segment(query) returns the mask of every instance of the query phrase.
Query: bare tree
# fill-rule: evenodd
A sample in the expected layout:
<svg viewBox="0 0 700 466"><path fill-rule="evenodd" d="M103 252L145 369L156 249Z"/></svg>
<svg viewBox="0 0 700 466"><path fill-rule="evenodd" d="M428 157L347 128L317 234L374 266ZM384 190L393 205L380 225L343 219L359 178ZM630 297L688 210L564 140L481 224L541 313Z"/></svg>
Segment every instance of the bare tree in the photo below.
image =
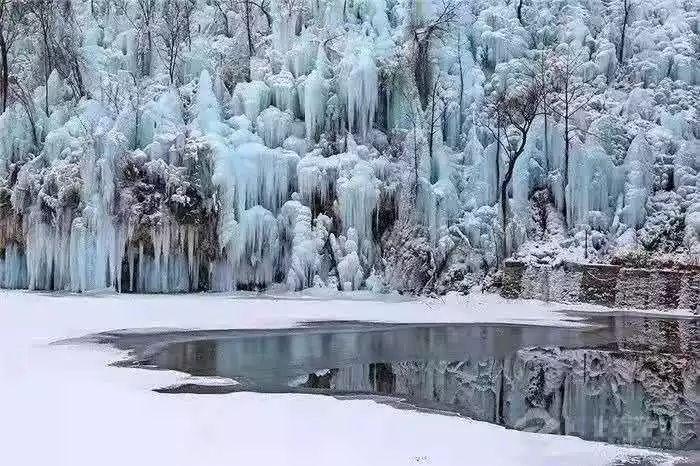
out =
<svg viewBox="0 0 700 466"><path fill-rule="evenodd" d="M146 76L150 75L154 44L153 32L156 21L157 9L157 0L134 0L136 8L133 8L130 0L112 0L116 9L123 14L126 19L139 34L138 58L142 76Z"/></svg>
<svg viewBox="0 0 700 466"><path fill-rule="evenodd" d="M231 32L232 28L229 22L228 14L233 11L237 11L241 5L245 13L246 30L249 41L249 49L251 48L252 40L252 23L253 15L251 14L252 10L256 10L265 17L267 23L268 29L272 29L272 16L270 12L269 0L213 0L213 4L222 18L224 33L227 37L231 37Z"/></svg>
<svg viewBox="0 0 700 466"><path fill-rule="evenodd" d="M132 108L134 112L134 122L135 126L133 146L134 149L140 147L139 134L140 116L141 98L141 94L142 90L140 81L134 73L129 73L132 79L133 85L133 89L131 93L129 101Z"/></svg>
<svg viewBox="0 0 700 466"><path fill-rule="evenodd" d="M243 0L243 1L256 8L265 18L267 22L268 29L272 29L272 17L270 13L270 9L269 0Z"/></svg>
<svg viewBox="0 0 700 466"><path fill-rule="evenodd" d="M456 63L459 73L459 89L458 93L459 115L459 130L461 134L464 122L464 109L463 107L464 103L465 81L464 83L465 64L463 58L463 53L466 45L463 39L461 31L458 31L456 39L457 53L457 63Z"/></svg>
<svg viewBox="0 0 700 466"><path fill-rule="evenodd" d="M228 13L231 9L230 6L231 2L224 0L213 0L212 3L217 10L220 17L221 17L223 28L223 34L227 37L231 37L231 29L229 23Z"/></svg>
<svg viewBox="0 0 700 466"><path fill-rule="evenodd" d="M13 94L13 96L20 104L24 110L31 128L32 139L35 149L40 150L40 140L37 131L36 118L36 114L34 106L34 102L31 96L22 86L19 81L14 75L9 75L8 80L9 85L8 87L9 91Z"/></svg>
<svg viewBox="0 0 700 466"><path fill-rule="evenodd" d="M15 40L23 32L22 23L27 11L23 7L21 2L14 0L0 0L0 100L0 114L6 110L8 102L10 67L9 54Z"/></svg>
<svg viewBox="0 0 700 466"><path fill-rule="evenodd" d="M505 88L498 90L486 98L485 107L487 119L484 125L492 135L505 155L507 164L506 172L500 184L500 197L503 237L503 253L505 258L508 254L507 247L508 206L507 191L512 178L516 162L525 150L528 136L532 123L540 111L542 90L532 78L526 77L524 82L511 91Z"/></svg>
<svg viewBox="0 0 700 466"><path fill-rule="evenodd" d="M247 40L248 46L249 57L253 56L255 52L252 36L252 23L251 6L249 0L245 0L244 3L245 20Z"/></svg>
<svg viewBox="0 0 700 466"><path fill-rule="evenodd" d="M627 27L630 20L630 16L635 5L632 0L620 0L621 4L621 14L622 18L620 43L618 57L618 61L621 65L623 63L624 53L624 46L626 38Z"/></svg>
<svg viewBox="0 0 700 466"><path fill-rule="evenodd" d="M440 90L440 75L434 81L430 96L430 117L428 121L428 149L430 161L433 159L435 138L439 131L445 114L446 102Z"/></svg>
<svg viewBox="0 0 700 466"><path fill-rule="evenodd" d="M574 52L569 48L563 53L550 55L548 67L549 83L542 82L545 114L550 113L561 119L564 124L564 152L563 183L565 190L568 183L568 172L571 142L576 132L584 131L574 121L575 114L586 108L595 94L591 82L596 76L586 79L582 78L582 68L586 61L584 48ZM566 195L564 195L562 210L566 218Z"/></svg>
<svg viewBox="0 0 700 466"><path fill-rule="evenodd" d="M142 76L146 76L150 75L154 44L153 35L153 29L155 21L156 11L156 0L137 0L139 15L139 28L137 28L145 38L145 46L140 55L141 71Z"/></svg>
<svg viewBox="0 0 700 466"><path fill-rule="evenodd" d="M176 73L179 63L180 57L184 42L189 36L190 32L189 30L190 18L196 4L196 0L170 0L163 3L162 15L158 30L158 34L162 43L162 50L159 49L162 55L163 60L167 63L169 77L172 84L176 84Z"/></svg>
<svg viewBox="0 0 700 466"><path fill-rule="evenodd" d="M416 51L414 59L414 76L423 110L428 105L432 80L431 69L430 49L434 40L444 41L458 18L459 9L462 3L458 0L442 0L442 4L432 18L416 20L411 26L411 31Z"/></svg>
<svg viewBox="0 0 700 466"><path fill-rule="evenodd" d="M523 24L524 26L522 16L522 11L524 0L518 0L516 11L517 17L522 26Z"/></svg>
<svg viewBox="0 0 700 466"><path fill-rule="evenodd" d="M550 117L549 104L550 100L549 96L552 91L550 81L549 54L543 50L538 55L529 71L530 76L535 80L536 84L541 91L541 105L544 122L544 147L545 163L548 163L550 154L549 141L549 131ZM547 165L546 169L550 168Z"/></svg>
<svg viewBox="0 0 700 466"><path fill-rule="evenodd" d="M62 3L63 8L60 14L60 22L52 38L51 46L54 59L54 66L60 76L68 83L72 90L74 95L79 98L87 95L82 76L82 69L85 64L84 58L80 48L80 44L82 35L75 19L70 2Z"/></svg>
<svg viewBox="0 0 700 466"><path fill-rule="evenodd" d="M44 50L44 81L45 113L49 116L48 89L48 80L53 67L52 45L54 31L53 30L55 22L55 7L54 0L29 0L26 4L39 30Z"/></svg>
<svg viewBox="0 0 700 466"><path fill-rule="evenodd" d="M419 140L422 129L423 113L418 100L415 94L411 95L402 89L401 92L403 99L406 103L405 110L405 117L407 118L411 128L412 144L413 172L414 181L412 190L414 206L417 206L418 195L420 156L420 148L423 142L422 134Z"/></svg>
<svg viewBox="0 0 700 466"><path fill-rule="evenodd" d="M548 208L551 202L551 196L548 188L536 191L532 197L533 205L532 218L540 229L541 239L544 239L547 229L549 212Z"/></svg>

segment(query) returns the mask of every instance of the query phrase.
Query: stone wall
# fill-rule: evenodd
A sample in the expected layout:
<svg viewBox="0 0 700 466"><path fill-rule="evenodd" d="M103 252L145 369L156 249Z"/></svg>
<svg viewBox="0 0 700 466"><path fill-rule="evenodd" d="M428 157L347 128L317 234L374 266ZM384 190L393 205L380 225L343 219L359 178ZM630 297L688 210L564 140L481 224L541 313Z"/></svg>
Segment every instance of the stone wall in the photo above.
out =
<svg viewBox="0 0 700 466"><path fill-rule="evenodd" d="M700 267L691 267L681 270L628 268L609 264L594 264L564 263L557 267L545 265L528 265L519 261L506 261L504 268L502 295L509 298L539 299L546 301L571 302L584 302L619 307L650 308L665 309L686 308L697 311L700 300Z"/></svg>

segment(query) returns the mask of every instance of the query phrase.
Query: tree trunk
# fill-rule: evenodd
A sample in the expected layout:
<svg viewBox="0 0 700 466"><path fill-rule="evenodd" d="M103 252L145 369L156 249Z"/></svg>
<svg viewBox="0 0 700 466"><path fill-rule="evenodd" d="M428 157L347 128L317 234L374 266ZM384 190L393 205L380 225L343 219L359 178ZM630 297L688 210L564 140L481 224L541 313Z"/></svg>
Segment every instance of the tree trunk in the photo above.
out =
<svg viewBox="0 0 700 466"><path fill-rule="evenodd" d="M223 18L225 31L224 32L225 37L229 38L231 37L231 33L230 31L228 17L226 13L222 10L220 10Z"/></svg>
<svg viewBox="0 0 700 466"><path fill-rule="evenodd" d="M626 32L626 28L628 20L629 11L629 7L628 0L623 0L623 22L622 26L620 46L618 59L619 65L622 65L624 54L624 47Z"/></svg>
<svg viewBox="0 0 700 466"><path fill-rule="evenodd" d="M245 2L245 7L246 27L248 46L249 54L249 58L254 55L254 48L252 40L252 30L251 23L250 6L250 2L247 0Z"/></svg>
<svg viewBox="0 0 700 466"><path fill-rule="evenodd" d="M48 117L49 116L48 85L48 81L51 71L52 60L48 37L48 32L46 28L42 27L43 35L43 40L45 48L46 57L45 58L46 61L45 66L45 90L44 88L45 112Z"/></svg>
<svg viewBox="0 0 700 466"><path fill-rule="evenodd" d="M75 76L75 80L78 94L81 98L87 95L85 89L80 68L80 64L77 57L73 56L73 72Z"/></svg>
<svg viewBox="0 0 700 466"><path fill-rule="evenodd" d="M342 284L340 278L337 261L334 254L332 246L330 240L330 233L327 238L322 251L328 248L329 254L331 261L331 268L336 271L337 283L337 287L338 291L342 291Z"/></svg>
<svg viewBox="0 0 700 466"><path fill-rule="evenodd" d="M153 47L152 35L150 29L150 25L147 25L147 44L145 56L142 65L142 76L150 76L150 72L152 57L152 45Z"/></svg>
<svg viewBox="0 0 700 466"><path fill-rule="evenodd" d="M546 165L545 169L549 171L549 147L548 138L549 134L548 125L548 114L545 110L544 115L544 143L545 161ZM546 109L546 100L544 105Z"/></svg>
<svg viewBox="0 0 700 466"><path fill-rule="evenodd" d="M519 21L521 24L522 26L522 14L523 0L519 0L519 2L517 8L517 17Z"/></svg>
<svg viewBox="0 0 700 466"><path fill-rule="evenodd" d="M464 121L463 120L463 104L464 86L463 65L462 61L461 40L461 35L458 35L458 64L460 73L459 88L459 133L461 136Z"/></svg>
<svg viewBox="0 0 700 466"><path fill-rule="evenodd" d="M430 91L430 70L429 47L429 41L425 40L418 40L416 37L417 54L414 69L414 76L420 99L422 109L425 109L428 103Z"/></svg>
<svg viewBox="0 0 700 466"><path fill-rule="evenodd" d="M414 178L415 176L414 183L414 206L417 206L418 202L418 182L419 154L417 144L417 126L414 117L413 126L414 150Z"/></svg>
<svg viewBox="0 0 700 466"><path fill-rule="evenodd" d="M496 185L497 187L500 181L500 154L501 150L500 137L500 125L497 129L497 148L495 160Z"/></svg>
<svg viewBox="0 0 700 466"><path fill-rule="evenodd" d="M506 234L507 236L507 202L508 204L507 191L508 185L512 178L515 162L518 159L513 159L508 161L508 168L504 178L501 184L500 194L501 202L502 225L503 235L503 248L504 260L508 255Z"/></svg>
<svg viewBox="0 0 700 466"><path fill-rule="evenodd" d="M0 93L2 97L2 101L0 103L0 114L6 110L7 104L7 98L9 86L9 77L8 54L7 46L5 41L3 32L0 30L0 59L2 62L2 67L0 70Z"/></svg>
<svg viewBox="0 0 700 466"><path fill-rule="evenodd" d="M174 84L174 63L175 59L174 57L175 51L174 53L174 48L171 46L169 57L168 70L171 84Z"/></svg>
<svg viewBox="0 0 700 466"><path fill-rule="evenodd" d="M562 208L563 217L565 227L567 224L567 189L569 178L568 173L570 150L569 124L568 111L568 102L565 108L567 108L564 119L565 127L564 135L565 143L564 162L563 185Z"/></svg>
<svg viewBox="0 0 700 466"><path fill-rule="evenodd" d="M567 199L568 173L570 149L570 136L569 121L571 116L570 113L569 79L568 76L564 84L564 122L565 126L564 135L565 145L564 162L562 208L564 221L564 225L567 226ZM568 66L567 68L567 75L568 73Z"/></svg>
<svg viewBox="0 0 700 466"><path fill-rule="evenodd" d="M428 140L429 158L432 164L433 156L434 137L436 118L435 120L436 100L436 91L438 83L436 79L433 89L432 93L431 112L431 117L429 129Z"/></svg>

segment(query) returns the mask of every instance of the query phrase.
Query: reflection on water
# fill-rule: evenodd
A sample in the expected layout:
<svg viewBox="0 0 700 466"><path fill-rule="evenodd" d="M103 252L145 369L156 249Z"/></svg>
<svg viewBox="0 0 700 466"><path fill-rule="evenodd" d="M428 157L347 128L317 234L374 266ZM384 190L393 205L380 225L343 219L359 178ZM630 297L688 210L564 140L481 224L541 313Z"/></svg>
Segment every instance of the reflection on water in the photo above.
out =
<svg viewBox="0 0 700 466"><path fill-rule="evenodd" d="M159 335L146 345L142 336L120 336L121 344L133 348L143 345L135 358L137 363L188 372L194 375L215 375L234 379L242 383L228 390L295 391L393 395L420 406L444 408L478 419L521 430L574 435L589 439L675 449L698 449L699 392L697 320L667 320L633 317L611 317L595 322L601 325L579 329L505 325L374 326L356 325L322 327L272 332L225 332ZM189 385L172 391L198 391Z"/></svg>

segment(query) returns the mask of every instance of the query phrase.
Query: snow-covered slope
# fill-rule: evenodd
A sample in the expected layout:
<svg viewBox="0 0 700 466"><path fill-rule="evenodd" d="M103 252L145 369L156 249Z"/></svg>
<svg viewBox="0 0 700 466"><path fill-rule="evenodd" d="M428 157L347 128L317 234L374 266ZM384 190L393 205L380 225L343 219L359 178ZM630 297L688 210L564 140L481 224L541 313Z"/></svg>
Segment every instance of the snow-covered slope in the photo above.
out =
<svg viewBox="0 0 700 466"><path fill-rule="evenodd" d="M406 290L459 289L513 253L527 256L542 243L554 257L581 258L584 244L596 261L649 255L678 263L697 262L700 255L700 161L698 4L688 0L206 0L0 0L0 112L0 287L83 291L113 286L122 291L164 292L265 287L280 282L295 290L313 286ZM529 108L521 102L528 94L533 100Z"/></svg>

